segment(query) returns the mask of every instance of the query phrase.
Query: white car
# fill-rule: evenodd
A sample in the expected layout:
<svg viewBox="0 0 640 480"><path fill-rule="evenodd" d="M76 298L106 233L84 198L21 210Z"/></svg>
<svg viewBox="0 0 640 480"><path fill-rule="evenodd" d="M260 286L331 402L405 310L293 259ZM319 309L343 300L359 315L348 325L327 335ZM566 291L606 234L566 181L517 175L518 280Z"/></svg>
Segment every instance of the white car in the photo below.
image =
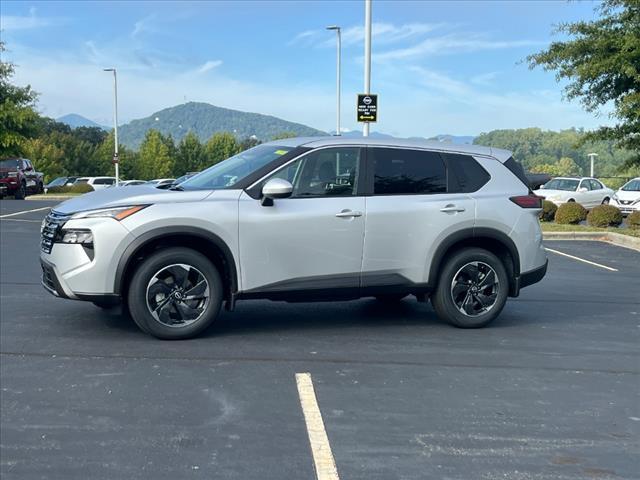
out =
<svg viewBox="0 0 640 480"><path fill-rule="evenodd" d="M575 202L580 204L587 208L592 208L598 205L604 204L608 204L613 196L614 191L601 183L600 181L593 178L557 177L548 182L539 189L534 191L535 194L558 205L569 202Z"/></svg>
<svg viewBox="0 0 640 480"><path fill-rule="evenodd" d="M133 186L143 185L147 183L147 181L141 180L123 180L125 181L121 181L117 184L118 187ZM115 186L117 186L116 185L112 185Z"/></svg>
<svg viewBox="0 0 640 480"><path fill-rule="evenodd" d="M157 179L151 180L146 182L147 185L153 186L157 188L167 188L172 185L175 181L175 179L173 178L165 178L161 179Z"/></svg>
<svg viewBox="0 0 640 480"><path fill-rule="evenodd" d="M629 214L635 212L640 211L640 177L636 177L625 184L612 196L610 204L620 209L623 214Z"/></svg>
<svg viewBox="0 0 640 480"><path fill-rule="evenodd" d="M115 177L108 177L104 176L102 177L81 177L76 180L73 185L87 184L92 186L94 190L99 190L110 187L115 185L116 181Z"/></svg>

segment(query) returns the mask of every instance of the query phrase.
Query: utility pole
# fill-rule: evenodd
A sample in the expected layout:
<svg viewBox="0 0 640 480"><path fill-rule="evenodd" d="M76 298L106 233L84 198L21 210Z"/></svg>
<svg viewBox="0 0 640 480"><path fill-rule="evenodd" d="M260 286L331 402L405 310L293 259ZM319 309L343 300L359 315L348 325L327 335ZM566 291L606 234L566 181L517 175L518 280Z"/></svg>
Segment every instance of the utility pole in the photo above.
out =
<svg viewBox="0 0 640 480"><path fill-rule="evenodd" d="M372 20L372 0L365 0L365 27L364 50L364 94L370 94L371 81L371 42ZM370 124L368 121L363 124L363 137L369 137Z"/></svg>
<svg viewBox="0 0 640 480"><path fill-rule="evenodd" d="M118 110L117 87L117 77L116 68L107 68L103 71L109 72L113 72L114 84L114 153L113 162L115 166L115 173L116 181L115 185L118 186L119 182L119 163L118 140Z"/></svg>
<svg viewBox="0 0 640 480"><path fill-rule="evenodd" d="M327 30L335 30L337 35L337 63L336 70L337 68L336 89L336 131L335 135L340 136L341 134L340 118L341 100L341 27L335 25L331 25L326 27Z"/></svg>
<svg viewBox="0 0 640 480"><path fill-rule="evenodd" d="M594 177L594 157L596 157L599 155L595 153L589 153L588 156L590 159L590 176L593 177Z"/></svg>

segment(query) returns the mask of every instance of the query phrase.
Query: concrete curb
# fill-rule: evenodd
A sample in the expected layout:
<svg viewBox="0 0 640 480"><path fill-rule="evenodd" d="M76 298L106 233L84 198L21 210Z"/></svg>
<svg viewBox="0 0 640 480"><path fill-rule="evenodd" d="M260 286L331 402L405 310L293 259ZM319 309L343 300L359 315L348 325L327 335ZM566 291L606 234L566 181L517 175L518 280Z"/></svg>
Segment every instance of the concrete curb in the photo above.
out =
<svg viewBox="0 0 640 480"><path fill-rule="evenodd" d="M36 195L34 196L27 196L25 200L40 201L61 201L77 197L77 195Z"/></svg>
<svg viewBox="0 0 640 480"><path fill-rule="evenodd" d="M577 240L598 241L602 241L614 244L618 246L629 248L640 252L640 237L633 237L613 232L543 232L543 240Z"/></svg>

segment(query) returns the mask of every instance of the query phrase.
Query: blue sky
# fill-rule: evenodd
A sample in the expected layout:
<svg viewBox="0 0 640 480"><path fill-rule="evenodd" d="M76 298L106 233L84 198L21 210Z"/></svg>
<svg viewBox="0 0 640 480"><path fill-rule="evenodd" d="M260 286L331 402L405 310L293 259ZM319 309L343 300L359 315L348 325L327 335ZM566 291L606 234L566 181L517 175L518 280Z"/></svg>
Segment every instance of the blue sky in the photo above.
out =
<svg viewBox="0 0 640 480"><path fill-rule="evenodd" d="M273 115L329 131L335 126L335 34L323 28L334 23L343 27L343 127L356 130L354 98L363 88L363 1L253 2L19 2L2 0L0 24L7 49L4 58L17 63L16 83L32 85L40 94L39 109L53 118L73 111L104 124L111 123L112 80L101 68L118 67L121 123L185 101L202 101L229 108ZM400 136L430 136L443 133L472 135L498 128L520 128L532 126L556 130L573 126L590 129L609 122L607 116L596 117L583 111L578 103L562 101L562 90L552 72L531 71L521 62L528 54L544 48L553 38L553 26L559 22L593 18L596 3L553 1L446 1L373 1L373 36L372 93L379 93L379 122L372 129Z"/></svg>

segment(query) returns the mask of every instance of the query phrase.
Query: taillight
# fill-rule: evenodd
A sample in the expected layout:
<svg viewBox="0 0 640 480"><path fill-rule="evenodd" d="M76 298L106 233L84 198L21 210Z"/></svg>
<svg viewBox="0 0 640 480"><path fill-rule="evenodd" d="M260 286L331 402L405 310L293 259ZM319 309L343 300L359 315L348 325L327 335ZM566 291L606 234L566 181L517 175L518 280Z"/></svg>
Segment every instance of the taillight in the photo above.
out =
<svg viewBox="0 0 640 480"><path fill-rule="evenodd" d="M510 200L522 208L533 208L537 209L542 208L542 204L543 198L530 193L529 195L526 195L510 197Z"/></svg>

